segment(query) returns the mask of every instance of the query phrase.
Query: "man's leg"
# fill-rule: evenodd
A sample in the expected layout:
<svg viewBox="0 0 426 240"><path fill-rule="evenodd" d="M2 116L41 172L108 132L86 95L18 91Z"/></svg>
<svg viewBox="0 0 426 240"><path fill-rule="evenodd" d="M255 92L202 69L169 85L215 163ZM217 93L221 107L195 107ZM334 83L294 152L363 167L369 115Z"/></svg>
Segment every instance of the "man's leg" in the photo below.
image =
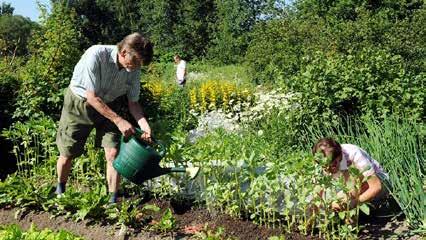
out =
<svg viewBox="0 0 426 240"><path fill-rule="evenodd" d="M68 177L70 173L72 164L72 157L59 156L57 163L57 167L58 183L56 190L57 195L58 194L61 194L65 192L65 186L67 182Z"/></svg>
<svg viewBox="0 0 426 240"><path fill-rule="evenodd" d="M106 161L106 175L108 187L108 192L111 194L110 203L114 203L117 201L118 193L120 186L120 177L117 171L113 167L113 162L117 156L119 151L119 147L121 136L121 134L116 125L109 120L99 114L95 125L96 127L96 133L95 146L101 146L104 148ZM124 103L124 99L120 97L108 104L111 109L117 113L121 113L121 108Z"/></svg>
<svg viewBox="0 0 426 240"><path fill-rule="evenodd" d="M110 148L104 147L106 160L107 162L106 171L108 187L108 190L111 195L110 203L111 202L116 202L120 183L120 177L118 173L113 167L113 162L116 157L118 153L118 149L116 148Z"/></svg>
<svg viewBox="0 0 426 240"><path fill-rule="evenodd" d="M57 169L58 183L56 193L59 195L65 192L65 185L71 170L72 162L73 159L79 156L83 153L85 143L93 127L92 122L87 112L85 101L77 97L68 89L66 89L64 97L64 103L58 128L56 138L56 142L60 155L57 162Z"/></svg>

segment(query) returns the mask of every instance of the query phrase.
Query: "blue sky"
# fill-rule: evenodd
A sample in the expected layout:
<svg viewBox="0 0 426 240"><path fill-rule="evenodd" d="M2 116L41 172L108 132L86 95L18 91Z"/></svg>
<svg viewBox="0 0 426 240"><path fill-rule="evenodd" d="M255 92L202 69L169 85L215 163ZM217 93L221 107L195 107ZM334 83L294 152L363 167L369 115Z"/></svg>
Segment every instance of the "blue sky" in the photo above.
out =
<svg viewBox="0 0 426 240"><path fill-rule="evenodd" d="M16 8L14 9L14 15L21 15L25 17L29 17L32 21L37 21L39 16L39 12L37 6L37 2L41 2L40 3L49 5L50 0L0 0L0 6L3 2L8 3L10 3L12 7Z"/></svg>

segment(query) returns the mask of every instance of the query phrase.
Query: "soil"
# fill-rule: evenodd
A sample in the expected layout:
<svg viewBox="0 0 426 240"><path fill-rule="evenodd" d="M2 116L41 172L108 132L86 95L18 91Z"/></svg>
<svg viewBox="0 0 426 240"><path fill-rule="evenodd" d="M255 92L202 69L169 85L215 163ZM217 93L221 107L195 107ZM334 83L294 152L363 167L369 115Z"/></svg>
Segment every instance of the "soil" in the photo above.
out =
<svg viewBox="0 0 426 240"><path fill-rule="evenodd" d="M148 239L200 239L194 237L194 233L200 235L200 232L206 232L206 227L215 233L219 227L224 229L224 234L226 238L246 240L257 239L267 239L271 236L275 236L284 235L282 229L275 229L259 226L249 221L235 218L224 214L210 212L206 209L197 207L192 204L183 204L172 201L168 201L151 199L144 204L154 204L160 207L161 211L151 216L150 222L144 226L150 226L152 222L158 222L164 211L168 208L172 209L173 215L176 219L177 225L177 230L171 233L161 234L163 233L146 230L148 228L135 227L126 229L127 235L120 234L120 227L113 224L101 223L95 223L87 221L81 221L77 223L62 216L51 218L50 213L42 212L30 211L22 215L15 216L18 209L10 208L6 208L0 209L0 225L16 224L20 225L23 229L28 229L32 223L36 225L38 229L48 228L54 230L64 229L73 233L86 239L99 240L104 240L127 239L131 240ZM415 235L411 235L402 215L396 218L384 217L364 217L360 219L360 224L363 229L360 234L359 239L404 239L415 240L422 239L422 236ZM320 239L317 237L307 237L297 233L285 234L285 239Z"/></svg>

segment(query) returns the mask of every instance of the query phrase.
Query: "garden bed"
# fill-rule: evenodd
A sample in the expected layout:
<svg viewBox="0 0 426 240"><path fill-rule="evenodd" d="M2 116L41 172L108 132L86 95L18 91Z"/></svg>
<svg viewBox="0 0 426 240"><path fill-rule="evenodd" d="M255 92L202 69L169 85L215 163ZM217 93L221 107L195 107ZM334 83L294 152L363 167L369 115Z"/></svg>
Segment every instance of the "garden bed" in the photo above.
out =
<svg viewBox="0 0 426 240"><path fill-rule="evenodd" d="M197 237L207 233L207 229L210 230L210 234L217 234L219 228L223 228L224 232L221 236L227 238L250 240L251 239L267 239L272 236L278 236L283 234L282 230L277 228L273 229L259 226L249 221L239 219L223 214L210 212L206 209L187 204L183 205L170 201L151 199L146 203L159 206L162 209L157 214L153 215L148 226L153 222L159 221L162 213L165 209L172 208L173 216L176 220L176 230L172 232L163 233L152 231L148 231L144 228L138 227L128 229L128 235L121 239L202 239ZM107 240L120 239L119 235L120 227L109 223L95 223L88 221L75 222L62 216L52 218L50 213L30 211L16 216L17 209L13 208L4 208L0 210L0 225L17 224L27 230L33 222L40 229L48 228L54 230L64 229L87 239L100 240ZM363 229L360 234L359 239L406 239L415 240L423 238L418 235L410 235L402 215L398 218L386 218L382 217L368 218L361 218L361 225ZM320 239L317 237L307 237L297 233L285 234L286 239Z"/></svg>

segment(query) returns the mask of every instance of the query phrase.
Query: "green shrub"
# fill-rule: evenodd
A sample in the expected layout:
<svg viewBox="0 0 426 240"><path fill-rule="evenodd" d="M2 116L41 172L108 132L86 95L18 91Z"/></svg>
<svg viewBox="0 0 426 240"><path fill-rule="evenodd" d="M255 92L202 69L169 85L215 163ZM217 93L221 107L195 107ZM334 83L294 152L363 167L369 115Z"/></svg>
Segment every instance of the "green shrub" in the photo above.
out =
<svg viewBox="0 0 426 240"><path fill-rule="evenodd" d="M11 119L14 109L13 104L17 95L16 89L18 89L19 85L18 74L16 70L20 67L21 63L21 59L15 60L13 63L9 62L7 58L2 58L0 61L0 132L4 127L8 127L11 123Z"/></svg>
<svg viewBox="0 0 426 240"><path fill-rule="evenodd" d="M40 170L39 166L44 161L51 159L53 156L55 159L58 154L55 143L56 131L56 124L51 118L45 117L43 118L35 119L31 119L23 123L18 121L12 124L9 128L1 133L1 136L5 138L13 144L13 149L11 149L17 161L17 165L18 171L25 176L30 176L40 174L36 171Z"/></svg>
<svg viewBox="0 0 426 240"><path fill-rule="evenodd" d="M279 19L262 21L254 28L252 39L246 57L251 74L256 82L283 85L294 91L299 91L304 93L303 104L305 114L299 118L307 124L315 119L337 119L336 114L359 114L384 116L390 114L404 114L410 118L419 120L425 117L424 103L425 99L424 90L426 47L425 42L426 32L422 26L426 15L425 7L420 1L394 2L383 1L373 4L356 1L336 1L322 2L306 0L296 2L293 10L288 10L288 15Z"/></svg>
<svg viewBox="0 0 426 240"><path fill-rule="evenodd" d="M416 75L405 71L405 63L399 55L392 55L383 50L376 51L368 49L354 54L331 56L318 52L311 58L304 58L304 65L299 74L295 75L288 83L292 91L300 92L302 96L301 104L305 112L305 119L307 123L314 121L337 121L340 116L358 114L382 118L390 114L404 115L408 118L418 120L425 116L425 94L423 90L424 80L424 73Z"/></svg>
<svg viewBox="0 0 426 240"><path fill-rule="evenodd" d="M37 28L37 24L29 19L19 15L3 14L5 15L0 15L0 56L22 56L26 55L28 51L27 47L30 36L33 29Z"/></svg>
<svg viewBox="0 0 426 240"><path fill-rule="evenodd" d="M279 20L271 20L266 22L262 22L257 25L252 33L252 40L248 48L246 58L250 73L256 83L261 84L269 83L276 84L293 75L298 72L301 67L302 57L311 51L311 49L322 50L323 47L318 46L322 41L320 39L324 31L324 21L320 19L313 20L300 20L290 18Z"/></svg>
<svg viewBox="0 0 426 240"><path fill-rule="evenodd" d="M80 52L78 48L80 34L76 26L76 17L75 13L59 3L54 5L51 13L42 23L41 30L36 32L30 43L31 45L31 57L24 69L22 75L22 83L19 90L14 117L25 119L29 117L38 117L45 114L54 116L59 119L60 109L63 99L63 89L69 84L72 74L74 66L80 56Z"/></svg>

